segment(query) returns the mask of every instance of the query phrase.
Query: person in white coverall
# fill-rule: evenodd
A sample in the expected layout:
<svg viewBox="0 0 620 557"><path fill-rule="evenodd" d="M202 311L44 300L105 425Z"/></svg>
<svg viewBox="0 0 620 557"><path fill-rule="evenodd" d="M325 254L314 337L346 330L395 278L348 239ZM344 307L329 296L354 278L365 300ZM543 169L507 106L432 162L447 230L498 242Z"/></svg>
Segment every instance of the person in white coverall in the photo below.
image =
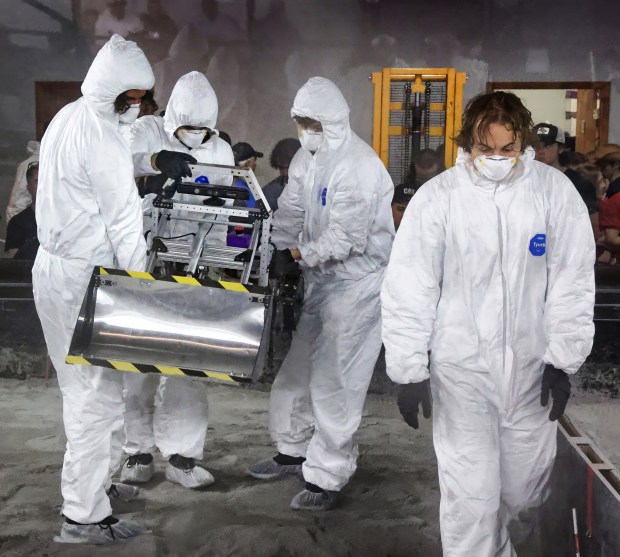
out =
<svg viewBox="0 0 620 557"><path fill-rule="evenodd" d="M10 195L6 210L6 224L15 216L29 206L32 202L31 196L28 192L26 174L28 167L31 163L39 160L39 152L40 144L36 141L28 141L27 146L28 158L20 163L17 168L15 180Z"/></svg>
<svg viewBox="0 0 620 557"><path fill-rule="evenodd" d="M119 117L134 114L144 93L153 86L154 76L146 57L136 45L115 34L98 52L82 84L82 97L59 111L46 131L41 147L36 212L40 245L32 272L34 297L49 353L56 371L63 399L63 416L67 443L61 482L65 520L58 541L104 543L125 539L145 532L141 526L113 517L108 492L129 501L137 494L136 488L121 484L111 485L110 476L120 462L124 404L122 395L123 379L120 373L98 367L67 365L65 361L78 315L94 266L117 267L130 270L143 270L146 262L146 246L142 233L141 203L135 187L130 148L119 132Z"/></svg>
<svg viewBox="0 0 620 557"><path fill-rule="evenodd" d="M278 250L285 250L302 268L305 284L303 308L289 351L273 384L270 401L270 431L278 450L276 457L254 464L249 473L258 479L272 479L302 472L307 486L291 502L292 509L325 510L333 506L338 493L355 472L358 452L355 435L360 423L366 393L381 346L380 331L380 290L394 235L391 205L393 183L380 159L350 128L348 105L338 88L328 79L313 77L297 92L291 113L297 124L302 147L291 161L287 186L279 199L279 208L274 215L272 239Z"/></svg>
<svg viewBox="0 0 620 557"><path fill-rule="evenodd" d="M530 142L531 115L518 98L511 93L495 92L473 98L466 109L457 142L462 148L455 166L423 185L410 202L397 234L382 291L383 332L388 376L401 385L399 407L408 424L417 429L420 402L427 418L430 414L428 380L432 394L433 438L438 464L441 495L440 522L443 551L446 556L504 557L516 555L513 545L524 541L510 538L507 527L510 520L534 514L548 495L548 480L556 453L556 424L570 396L569 376L577 371L591 350L593 336L594 270L595 248L586 207L571 182L560 172L534 160Z"/></svg>
<svg viewBox="0 0 620 557"><path fill-rule="evenodd" d="M125 452L130 456L122 466L121 481L143 483L150 480L154 472L153 453L156 447L169 462L165 473L168 480L190 488L206 487L215 480L207 470L196 465L195 460L202 459L207 429L207 399L205 381L188 378L161 378L157 376L125 374ZM230 145L218 137L216 129L218 103L215 93L204 74L195 71L182 76L175 85L164 117L146 116L139 119L132 128L130 141L136 176L154 175L160 172L158 166L164 153L164 176L175 179L189 174L188 162L210 163L234 166L234 157ZM172 221L164 233L165 238L197 232L197 222ZM227 217L217 216L225 225L215 225L207 235L206 243L226 245ZM221 185L232 185L232 175L212 170L205 172L210 183ZM176 193L172 200L184 201L196 196ZM152 403L156 394L155 409Z"/></svg>

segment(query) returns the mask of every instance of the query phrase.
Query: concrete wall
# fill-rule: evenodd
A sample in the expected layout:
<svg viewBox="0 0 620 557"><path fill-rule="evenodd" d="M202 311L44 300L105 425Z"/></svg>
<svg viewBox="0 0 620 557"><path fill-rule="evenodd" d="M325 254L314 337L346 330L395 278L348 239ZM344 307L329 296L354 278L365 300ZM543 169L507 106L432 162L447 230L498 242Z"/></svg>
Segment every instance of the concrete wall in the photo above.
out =
<svg viewBox="0 0 620 557"><path fill-rule="evenodd" d="M219 10L214 24L208 21L198 0L160 0L177 29L192 22L198 34L177 51L177 55L163 63L158 57L163 45L155 40L141 41L157 71L159 92L169 89L179 75L195 68L206 72L220 98L220 127L231 134L234 141L245 140L267 153L279 138L295 134L288 112L297 89L313 74L335 79L351 104L353 128L369 141L371 128L372 92L368 78L371 72L385 66L405 64L412 67L454 67L469 74L465 95L467 99L484 90L487 81L613 80L610 139L620 143L620 51L617 41L620 4L597 0L587 1L567 0L561 4L534 0L493 0L413 2L402 0L213 0ZM105 0L0 0L0 42L3 54L0 78L0 207L3 212L16 163L24 158L25 144L34 134L34 80L81 80L95 52L91 20L106 4ZM129 0L129 10L138 14L144 11L147 0ZM259 167L259 177L266 181L274 175L265 160ZM44 14L42 6L53 11Z"/></svg>

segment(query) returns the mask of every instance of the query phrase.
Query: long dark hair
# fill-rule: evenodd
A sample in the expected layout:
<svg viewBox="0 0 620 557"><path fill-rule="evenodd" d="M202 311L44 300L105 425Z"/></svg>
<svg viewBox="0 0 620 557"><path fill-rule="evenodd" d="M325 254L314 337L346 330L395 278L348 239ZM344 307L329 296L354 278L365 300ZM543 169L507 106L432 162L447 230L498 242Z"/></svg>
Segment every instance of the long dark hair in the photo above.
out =
<svg viewBox="0 0 620 557"><path fill-rule="evenodd" d="M485 137L491 125L495 123L502 124L513 130L515 137L521 140L521 151L533 144L533 136L532 131L533 123L530 111L524 106L519 97L511 93L500 91L478 95L469 101L464 111L462 128L459 134L454 138L455 142L467 152L471 152L475 139Z"/></svg>

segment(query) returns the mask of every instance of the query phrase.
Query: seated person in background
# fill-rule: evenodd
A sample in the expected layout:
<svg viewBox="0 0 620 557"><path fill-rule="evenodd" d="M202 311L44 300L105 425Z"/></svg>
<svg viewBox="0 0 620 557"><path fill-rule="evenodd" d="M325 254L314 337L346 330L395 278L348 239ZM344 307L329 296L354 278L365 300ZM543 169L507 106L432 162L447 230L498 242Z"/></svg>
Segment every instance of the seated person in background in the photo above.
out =
<svg viewBox="0 0 620 557"><path fill-rule="evenodd" d="M36 194L38 181L38 161L33 161L28 166L26 173L27 191L33 202L16 215L8 222L5 249L8 255L16 259L24 259L34 261L39 247L39 242L37 236L37 227L35 215Z"/></svg>
<svg viewBox="0 0 620 557"><path fill-rule="evenodd" d="M579 164L573 168L587 181L595 185L597 199L600 200L604 198L609 184L606 178L604 178L600 170L596 164L585 162L587 163Z"/></svg>
<svg viewBox="0 0 620 557"><path fill-rule="evenodd" d="M270 166L279 172L279 176L267 184L263 189L264 194L271 209L274 213L278 208L278 200L288 182L288 169L292 159L302 145L297 138L288 138L278 141L270 155Z"/></svg>
<svg viewBox="0 0 620 557"><path fill-rule="evenodd" d="M263 158L263 153L255 151L253 147L248 143L244 142L238 142L231 147L234 155L234 165L250 169L255 173L257 165L257 158ZM230 226L228 231L227 242L228 246L244 248L249 247L251 240L251 229L240 226ZM246 182L243 178L237 177L234 185L247 191L250 195L249 200L235 200L233 206L253 208L256 206L256 201ZM241 224L247 224L251 221L243 217L230 217L228 221L232 224L236 223Z"/></svg>
<svg viewBox="0 0 620 557"><path fill-rule="evenodd" d="M534 126L533 130L539 141L539 143L536 148L536 160L544 163L555 168L565 174L571 181L577 190L587 207L595 238L598 234L598 214L599 208L595 185L584 179L576 170L567 167L566 163L568 162L563 154L565 149L565 134L561 129L554 125L546 123L541 123Z"/></svg>
<svg viewBox="0 0 620 557"><path fill-rule="evenodd" d="M405 183L417 190L422 185L445 170L443 161L440 155L432 149L427 148L420 151L414 155L407 177L405 179Z"/></svg>
<svg viewBox="0 0 620 557"><path fill-rule="evenodd" d="M609 182L609 186L605 195L600 204L600 211L599 226L604 235L604 240L600 243L613 254L620 250L620 152L616 152L605 156L597 161L597 166L600 170L602 174Z"/></svg>
<svg viewBox="0 0 620 557"><path fill-rule="evenodd" d="M233 153L234 155L235 165L238 166L250 169L254 172L256 172L257 164L257 158L261 158L264 156L262 152L257 152L249 143L243 142L238 142L232 146ZM250 191L248 186L244 179L238 177L235 182L236 186ZM256 203L254 196L250 193L250 199L244 202L242 206L246 206L251 208L255 207ZM239 205L239 203L235 203L235 205Z"/></svg>
<svg viewBox="0 0 620 557"><path fill-rule="evenodd" d="M560 156L560 162L564 164L567 168L574 169L579 165L584 164L588 162L588 156L584 154L579 152L566 150L564 153L564 157Z"/></svg>
<svg viewBox="0 0 620 557"><path fill-rule="evenodd" d="M397 231L399 227L404 213L416 190L411 187L408 184L404 183L395 187L393 198L391 204L392 212L395 228Z"/></svg>
<svg viewBox="0 0 620 557"><path fill-rule="evenodd" d="M607 143L605 144L599 145L596 149L587 153L588 158L591 163L595 164L597 160L609 154L616 152L620 152L620 145L611 143Z"/></svg>
<svg viewBox="0 0 620 557"><path fill-rule="evenodd" d="M32 201L27 191L26 176L26 171L31 162L39 160L39 152L40 144L36 141L28 141L27 150L29 157L18 165L14 183L6 210L6 217L7 223L16 215L29 206Z"/></svg>

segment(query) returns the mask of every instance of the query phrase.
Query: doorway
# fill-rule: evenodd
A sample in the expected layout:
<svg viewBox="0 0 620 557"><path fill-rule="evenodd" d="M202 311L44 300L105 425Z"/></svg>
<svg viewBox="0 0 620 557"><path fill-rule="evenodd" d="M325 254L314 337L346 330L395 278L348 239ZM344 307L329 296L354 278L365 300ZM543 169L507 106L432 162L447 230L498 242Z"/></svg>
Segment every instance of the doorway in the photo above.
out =
<svg viewBox="0 0 620 557"><path fill-rule="evenodd" d="M510 91L520 97L531 112L534 123L547 122L555 125L564 130L567 135L567 146L578 152L585 153L594 150L597 146L608 142L609 124L610 96L611 87L610 82L488 82L487 93L497 90Z"/></svg>

